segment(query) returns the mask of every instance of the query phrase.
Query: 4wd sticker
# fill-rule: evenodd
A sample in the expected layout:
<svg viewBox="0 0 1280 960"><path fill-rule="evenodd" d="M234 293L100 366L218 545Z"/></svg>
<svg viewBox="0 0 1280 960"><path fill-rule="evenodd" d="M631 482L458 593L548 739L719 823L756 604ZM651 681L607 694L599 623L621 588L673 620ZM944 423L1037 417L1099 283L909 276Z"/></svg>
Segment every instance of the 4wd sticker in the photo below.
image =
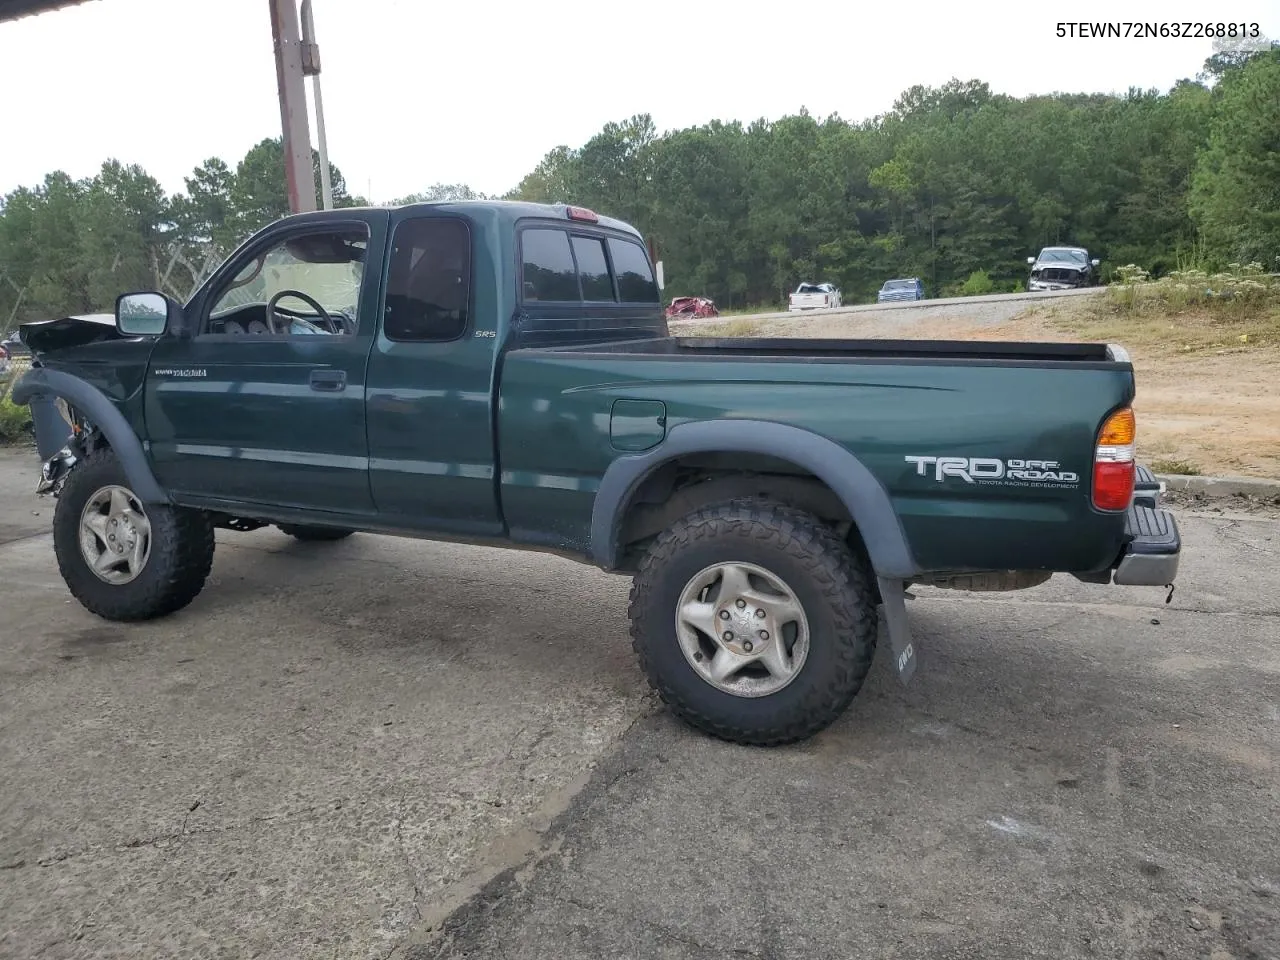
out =
<svg viewBox="0 0 1280 960"><path fill-rule="evenodd" d="M1073 488L1079 486L1080 478L1077 473L1063 469L1058 461L1027 459L1014 459L1004 460L993 458L967 457L905 456L906 462L915 464L917 476L933 476L938 483L950 478L957 478L969 484L995 484L1003 486L1018 486L1064 488Z"/></svg>

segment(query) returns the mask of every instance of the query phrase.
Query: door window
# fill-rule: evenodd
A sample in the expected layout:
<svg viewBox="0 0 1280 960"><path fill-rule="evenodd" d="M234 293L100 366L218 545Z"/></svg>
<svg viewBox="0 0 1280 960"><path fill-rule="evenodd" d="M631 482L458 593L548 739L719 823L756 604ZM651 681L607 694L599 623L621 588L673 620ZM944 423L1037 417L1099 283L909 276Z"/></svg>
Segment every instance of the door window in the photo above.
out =
<svg viewBox="0 0 1280 960"><path fill-rule="evenodd" d="M203 333L218 335L353 335L358 329L358 305L363 280L368 233L365 227L345 225L339 229L327 228L292 234L253 254L238 272L214 293Z"/></svg>

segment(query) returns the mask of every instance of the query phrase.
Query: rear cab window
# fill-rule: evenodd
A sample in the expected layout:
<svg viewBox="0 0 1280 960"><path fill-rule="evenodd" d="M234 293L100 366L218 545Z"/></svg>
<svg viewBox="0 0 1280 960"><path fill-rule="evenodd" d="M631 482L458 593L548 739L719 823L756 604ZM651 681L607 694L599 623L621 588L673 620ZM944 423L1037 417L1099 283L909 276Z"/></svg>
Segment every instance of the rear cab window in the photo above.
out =
<svg viewBox="0 0 1280 960"><path fill-rule="evenodd" d="M620 300L627 303L660 303L660 293L644 247L638 243L610 237L608 243L619 290Z"/></svg>
<svg viewBox="0 0 1280 960"><path fill-rule="evenodd" d="M525 227L520 234L520 299L526 303L623 304L660 304L660 293L645 249L639 241L591 233L574 227L546 226Z"/></svg>
<svg viewBox="0 0 1280 960"><path fill-rule="evenodd" d="M567 231L553 228L531 228L523 231L521 237L522 267L521 271L522 299L529 301L567 302L580 300L577 272Z"/></svg>
<svg viewBox="0 0 1280 960"><path fill-rule="evenodd" d="M616 300L613 280L608 266L603 239L596 237L574 236L571 242L577 266L581 289L581 294L584 301L605 301L612 302Z"/></svg>

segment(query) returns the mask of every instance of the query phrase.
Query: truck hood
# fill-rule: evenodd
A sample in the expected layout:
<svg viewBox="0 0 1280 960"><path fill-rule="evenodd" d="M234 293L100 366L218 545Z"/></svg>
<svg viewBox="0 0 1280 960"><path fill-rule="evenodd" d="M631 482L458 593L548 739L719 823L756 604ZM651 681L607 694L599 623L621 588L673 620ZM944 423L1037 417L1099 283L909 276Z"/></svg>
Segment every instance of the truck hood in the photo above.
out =
<svg viewBox="0 0 1280 960"><path fill-rule="evenodd" d="M34 355L69 347L80 346L94 342L106 340L124 339L117 329L114 314L97 313L68 316L50 320L30 322L20 325L19 336L23 343L31 349Z"/></svg>

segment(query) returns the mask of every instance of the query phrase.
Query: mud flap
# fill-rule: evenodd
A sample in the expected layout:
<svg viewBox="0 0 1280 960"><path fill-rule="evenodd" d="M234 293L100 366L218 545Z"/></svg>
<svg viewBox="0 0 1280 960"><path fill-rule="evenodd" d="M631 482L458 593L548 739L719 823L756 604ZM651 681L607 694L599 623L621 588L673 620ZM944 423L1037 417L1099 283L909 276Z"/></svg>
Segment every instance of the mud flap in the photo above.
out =
<svg viewBox="0 0 1280 960"><path fill-rule="evenodd" d="M58 409L55 395L40 394L31 397L28 404L31 413L39 457L43 460L47 460L59 452L72 437L73 429Z"/></svg>
<svg viewBox="0 0 1280 960"><path fill-rule="evenodd" d="M877 577L895 666L900 681L904 686L908 684L915 672L918 658L911 636L905 605L905 590L902 580Z"/></svg>

